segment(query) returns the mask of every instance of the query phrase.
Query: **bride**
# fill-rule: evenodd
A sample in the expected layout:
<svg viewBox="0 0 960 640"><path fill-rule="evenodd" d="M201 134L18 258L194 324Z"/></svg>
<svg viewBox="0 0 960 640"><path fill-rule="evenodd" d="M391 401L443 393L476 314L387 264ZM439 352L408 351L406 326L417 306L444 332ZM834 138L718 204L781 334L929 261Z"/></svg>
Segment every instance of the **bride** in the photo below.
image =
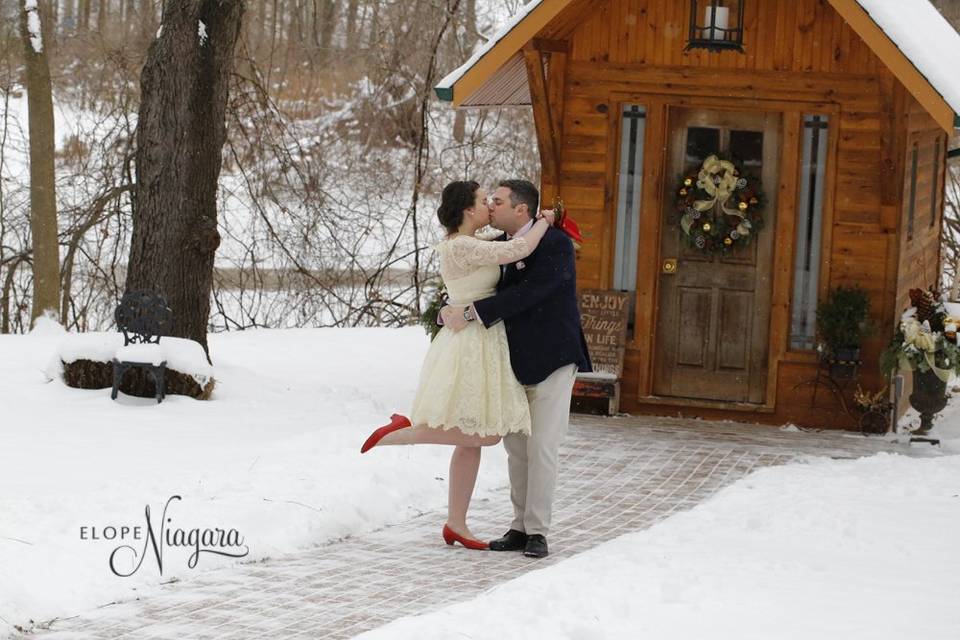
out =
<svg viewBox="0 0 960 640"><path fill-rule="evenodd" d="M390 423L374 431L360 449L363 454L378 445L433 444L454 445L449 472L448 517L441 534L448 545L458 542L471 549L487 549L487 543L476 540L466 524L466 516L478 472L482 446L496 445L505 434L515 432L529 434L531 421L526 393L512 371L506 333L502 321L488 328L480 322L469 322L464 330L455 332L443 327L433 341L424 360L410 418L395 413ZM443 191L438 216L448 235L437 245L440 272L452 304L463 305L494 295L500 275L500 266L522 260L533 252L554 220L553 211L542 211L525 235L501 242L477 238L476 232L490 224L491 220L484 190L474 181L458 181L448 184ZM520 202L516 207L528 207Z"/></svg>

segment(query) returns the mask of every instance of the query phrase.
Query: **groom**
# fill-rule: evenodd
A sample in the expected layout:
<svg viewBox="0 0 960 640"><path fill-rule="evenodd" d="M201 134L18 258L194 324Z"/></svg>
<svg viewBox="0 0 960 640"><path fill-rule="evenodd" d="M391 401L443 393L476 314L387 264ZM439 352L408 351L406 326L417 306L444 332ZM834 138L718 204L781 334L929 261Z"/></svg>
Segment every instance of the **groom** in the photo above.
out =
<svg viewBox="0 0 960 640"><path fill-rule="evenodd" d="M456 332L475 320L489 327L498 322L504 322L514 374L526 390L532 422L530 435L509 434L502 438L507 452L514 518L506 535L489 543L490 550L499 551L524 551L525 556L539 558L548 555L547 540L558 470L558 451L568 429L570 400L576 371L592 371L577 306L574 252L571 240L561 230L550 228L533 254L523 260L504 266L496 295L465 306L448 306L441 309L443 323ZM492 226L505 232L500 241L521 236L531 228L538 210L539 191L527 180L503 180L489 201Z"/></svg>

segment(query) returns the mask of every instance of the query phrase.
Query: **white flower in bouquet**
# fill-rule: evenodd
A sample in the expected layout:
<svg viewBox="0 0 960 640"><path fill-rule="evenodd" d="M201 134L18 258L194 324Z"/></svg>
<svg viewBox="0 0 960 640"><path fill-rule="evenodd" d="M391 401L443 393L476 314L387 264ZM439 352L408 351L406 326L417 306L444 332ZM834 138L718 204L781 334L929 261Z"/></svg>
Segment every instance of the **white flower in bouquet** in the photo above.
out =
<svg viewBox="0 0 960 640"><path fill-rule="evenodd" d="M902 323L901 327L903 331L905 344L915 346L918 350L933 353L936 349L936 337L931 331L929 322L920 323L914 318L909 318Z"/></svg>

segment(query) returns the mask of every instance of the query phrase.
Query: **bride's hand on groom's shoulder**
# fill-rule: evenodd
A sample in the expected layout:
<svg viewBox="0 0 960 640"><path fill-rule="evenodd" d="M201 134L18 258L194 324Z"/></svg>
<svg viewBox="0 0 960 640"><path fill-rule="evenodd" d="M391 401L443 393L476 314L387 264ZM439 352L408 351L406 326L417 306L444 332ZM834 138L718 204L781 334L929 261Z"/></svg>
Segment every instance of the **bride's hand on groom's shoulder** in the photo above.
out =
<svg viewBox="0 0 960 640"><path fill-rule="evenodd" d="M552 209L547 209L539 211L538 217L543 218L547 221L550 226L554 226L556 221L556 212Z"/></svg>

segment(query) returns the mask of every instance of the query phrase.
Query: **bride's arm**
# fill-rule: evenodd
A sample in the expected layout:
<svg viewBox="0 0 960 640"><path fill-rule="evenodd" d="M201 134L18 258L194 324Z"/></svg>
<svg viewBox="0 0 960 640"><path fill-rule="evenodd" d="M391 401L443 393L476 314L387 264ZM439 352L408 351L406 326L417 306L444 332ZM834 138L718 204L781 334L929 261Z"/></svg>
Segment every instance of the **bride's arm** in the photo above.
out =
<svg viewBox="0 0 960 640"><path fill-rule="evenodd" d="M484 241L474 237L469 241L461 241L451 246L452 258L460 265L466 268L478 266L509 264L528 257L537 247L554 220L554 212L545 210L524 236L501 242Z"/></svg>
<svg viewBox="0 0 960 640"><path fill-rule="evenodd" d="M516 238L507 242L512 242L515 240L525 240L527 245L526 250L526 254L521 256L517 259L521 259L527 257L536 249L549 227L553 225L555 218L555 212L551 210L544 210L539 214L536 221L531 229L525 235L520 238ZM505 264L516 261L516 259L500 263Z"/></svg>

